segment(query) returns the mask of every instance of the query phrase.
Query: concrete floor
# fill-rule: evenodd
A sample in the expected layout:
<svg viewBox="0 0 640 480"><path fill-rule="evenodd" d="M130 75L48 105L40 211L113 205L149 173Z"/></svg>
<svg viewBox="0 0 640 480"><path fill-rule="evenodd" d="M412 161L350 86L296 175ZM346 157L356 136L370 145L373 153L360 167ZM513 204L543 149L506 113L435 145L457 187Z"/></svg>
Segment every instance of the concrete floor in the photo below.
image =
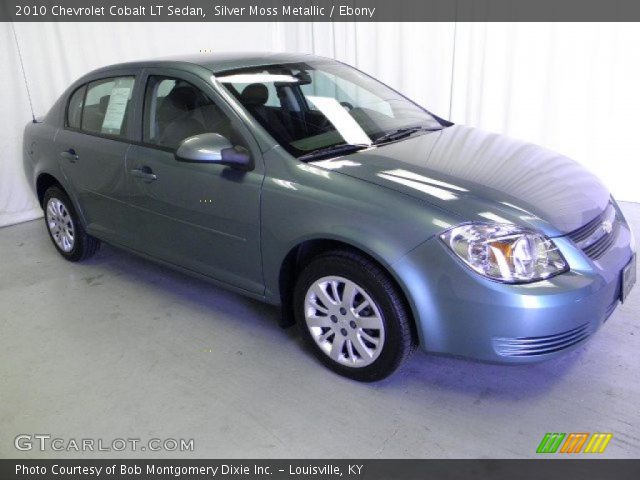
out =
<svg viewBox="0 0 640 480"><path fill-rule="evenodd" d="M40 220L0 230L0 458L62 456L113 458L126 456L247 458L397 457L531 457L545 432L612 432L614 436L604 456L640 458L640 285L587 345L554 361L528 366L498 366L417 353L401 371L386 381L374 385L350 382L321 367L302 345L294 329L284 330L277 327L278 310L217 288L104 245L95 258L83 264L67 263L55 252ZM46 433L66 439L101 438L107 443L116 438L194 438L194 453L87 453L17 452L12 444L16 435ZM626 204L622 207L640 239L640 204Z"/></svg>

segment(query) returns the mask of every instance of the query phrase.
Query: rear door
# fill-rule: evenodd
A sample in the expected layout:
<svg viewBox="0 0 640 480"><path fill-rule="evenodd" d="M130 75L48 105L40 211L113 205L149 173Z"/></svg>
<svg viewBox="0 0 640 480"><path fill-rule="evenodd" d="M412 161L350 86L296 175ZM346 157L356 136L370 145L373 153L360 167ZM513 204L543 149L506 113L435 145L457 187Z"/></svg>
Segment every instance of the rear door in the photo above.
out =
<svg viewBox="0 0 640 480"><path fill-rule="evenodd" d="M62 170L83 213L89 232L106 240L130 246L133 242L133 232L127 218L127 187L125 165L126 155L131 145L134 91L136 84L136 70L126 70L111 73L109 77L96 79L80 87L72 93L67 108L64 128L57 133L56 142L60 149L59 162Z"/></svg>
<svg viewBox="0 0 640 480"><path fill-rule="evenodd" d="M139 144L132 146L127 156L127 173L132 213L136 226L136 248L153 256L253 293L261 294L264 289L261 264L260 239L260 195L264 172L261 154L253 137L232 110L217 95L213 89L197 76L177 70L167 69L145 69L142 79L144 86L143 130ZM240 145L250 150L256 167L251 171L245 172L220 165L179 162L174 155L181 140L203 132L216 132L226 137L235 145Z"/></svg>

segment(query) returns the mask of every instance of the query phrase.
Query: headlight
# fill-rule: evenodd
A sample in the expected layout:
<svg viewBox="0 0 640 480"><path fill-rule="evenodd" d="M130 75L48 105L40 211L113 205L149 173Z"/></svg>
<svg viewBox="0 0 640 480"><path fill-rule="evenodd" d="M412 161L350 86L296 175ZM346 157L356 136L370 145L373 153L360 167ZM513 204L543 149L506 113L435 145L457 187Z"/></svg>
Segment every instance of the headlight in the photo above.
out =
<svg viewBox="0 0 640 480"><path fill-rule="evenodd" d="M439 236L447 246L470 267L478 273L491 279L509 283L518 283L531 282L548 278L568 270L568 264L552 240L539 233L508 224L497 224L477 223L460 225L443 233Z"/></svg>

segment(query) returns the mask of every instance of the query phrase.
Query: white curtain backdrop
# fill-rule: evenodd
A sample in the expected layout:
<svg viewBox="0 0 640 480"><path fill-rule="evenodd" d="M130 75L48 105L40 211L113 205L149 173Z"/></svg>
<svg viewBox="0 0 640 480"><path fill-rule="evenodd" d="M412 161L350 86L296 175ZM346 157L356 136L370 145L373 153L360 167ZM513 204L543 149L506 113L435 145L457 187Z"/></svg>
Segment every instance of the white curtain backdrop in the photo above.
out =
<svg viewBox="0 0 640 480"><path fill-rule="evenodd" d="M18 44L24 63L24 76L29 87L36 116L45 114L54 102L69 84L88 71L105 65L132 60L211 51L272 50L274 43L274 27L267 23L17 23L0 23L0 144L0 227L36 218L42 214L24 177L22 165L22 132L31 115L25 83L18 56ZM12 34L15 27L17 44Z"/></svg>
<svg viewBox="0 0 640 480"><path fill-rule="evenodd" d="M640 150L640 48L640 26L636 24L591 24L375 23L0 23L0 99L3 107L0 116L0 226L27 220L41 215L23 176L21 153L22 130L31 117L26 86L29 85L35 115L44 115L61 92L76 78L94 68L117 62L209 50L213 51L266 50L306 52L332 57L353 65L391 85L430 110L457 123L463 123L533 141L573 157L602 178L619 200L640 201L638 154ZM19 58L18 46L24 62L24 77Z"/></svg>
<svg viewBox="0 0 640 480"><path fill-rule="evenodd" d="M457 28L451 117L453 121L480 127L538 143L577 160L601 178L617 199L640 202L640 32L640 24L628 23L602 24L596 23L514 24L458 24Z"/></svg>
<svg viewBox="0 0 640 480"><path fill-rule="evenodd" d="M454 121L538 143L575 159L601 178L619 200L640 202L640 47L640 23L500 23L322 24L278 24L276 35L277 47L282 50L306 51L333 57L351 64L389 84L435 113Z"/></svg>
<svg viewBox="0 0 640 480"><path fill-rule="evenodd" d="M11 24L7 23L0 23L0 104L2 109L0 115L0 226L21 222L38 217L41 213L26 181L22 166L22 131L25 125L31 118L31 111L17 52Z"/></svg>

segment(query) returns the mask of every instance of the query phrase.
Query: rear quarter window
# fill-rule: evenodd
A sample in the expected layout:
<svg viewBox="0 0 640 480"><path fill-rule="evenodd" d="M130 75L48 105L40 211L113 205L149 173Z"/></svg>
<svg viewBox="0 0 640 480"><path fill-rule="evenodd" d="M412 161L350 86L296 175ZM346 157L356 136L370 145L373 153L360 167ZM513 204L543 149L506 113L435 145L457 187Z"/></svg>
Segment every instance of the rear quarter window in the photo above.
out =
<svg viewBox="0 0 640 480"><path fill-rule="evenodd" d="M84 97L86 89L86 86L82 86L75 91L70 98L67 109L66 125L71 128L79 129L81 125L82 109L84 101Z"/></svg>

